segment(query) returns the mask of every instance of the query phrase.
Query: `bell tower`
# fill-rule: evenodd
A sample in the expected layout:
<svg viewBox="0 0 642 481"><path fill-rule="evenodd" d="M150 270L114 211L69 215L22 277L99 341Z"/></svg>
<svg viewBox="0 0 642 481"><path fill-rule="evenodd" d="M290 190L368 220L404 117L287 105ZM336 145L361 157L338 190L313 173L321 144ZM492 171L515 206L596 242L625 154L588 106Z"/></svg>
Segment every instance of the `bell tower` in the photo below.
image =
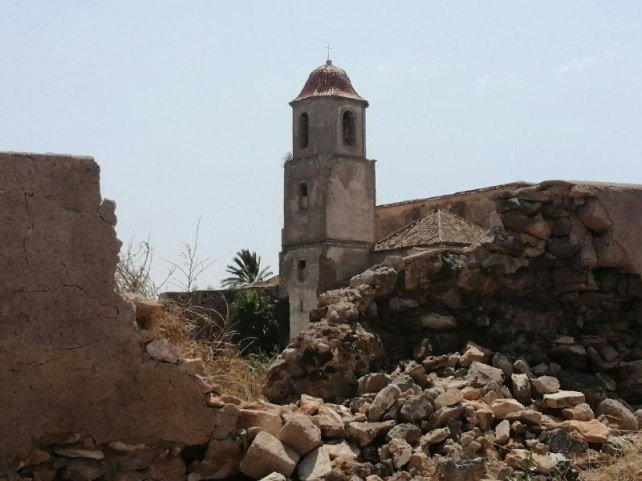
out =
<svg viewBox="0 0 642 481"><path fill-rule="evenodd" d="M284 164L284 222L280 268L280 293L290 299L290 332L292 337L307 325L309 313L316 305L318 293L338 286L369 265L370 251L374 242L375 176L374 161L366 159L365 128L365 115L368 102L357 94L344 70L335 66L328 60L326 64L312 71L300 94L291 102L293 117L293 157Z"/></svg>

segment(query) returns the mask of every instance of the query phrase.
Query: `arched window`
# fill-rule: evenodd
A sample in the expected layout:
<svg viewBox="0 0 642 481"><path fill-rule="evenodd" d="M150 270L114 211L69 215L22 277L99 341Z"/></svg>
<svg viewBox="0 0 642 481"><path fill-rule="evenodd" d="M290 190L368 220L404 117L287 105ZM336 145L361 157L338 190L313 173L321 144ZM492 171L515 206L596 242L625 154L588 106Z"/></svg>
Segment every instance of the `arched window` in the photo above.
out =
<svg viewBox="0 0 642 481"><path fill-rule="evenodd" d="M345 145L351 146L355 145L356 141L356 125L355 114L351 111L345 111L343 115L342 121L343 143Z"/></svg>
<svg viewBox="0 0 642 481"><path fill-rule="evenodd" d="M299 118L298 130L299 140L299 148L307 148L309 140L308 125L308 113L303 113Z"/></svg>
<svg viewBox="0 0 642 481"><path fill-rule="evenodd" d="M306 182L301 182L299 185L298 191L299 203L299 207L302 211L308 207L308 187Z"/></svg>

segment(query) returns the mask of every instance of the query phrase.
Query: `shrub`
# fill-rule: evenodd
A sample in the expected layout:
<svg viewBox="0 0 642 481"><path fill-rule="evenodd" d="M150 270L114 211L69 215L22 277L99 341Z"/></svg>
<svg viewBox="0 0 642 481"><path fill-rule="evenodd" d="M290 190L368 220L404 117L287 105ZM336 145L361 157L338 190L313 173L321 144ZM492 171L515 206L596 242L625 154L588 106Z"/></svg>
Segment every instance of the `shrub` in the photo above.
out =
<svg viewBox="0 0 642 481"><path fill-rule="evenodd" d="M255 353L260 352L269 354L275 352L279 348L278 335L278 323L274 304L265 296L257 290L247 290L239 293L231 305L230 314L230 325L234 335L234 340L239 343L243 352Z"/></svg>

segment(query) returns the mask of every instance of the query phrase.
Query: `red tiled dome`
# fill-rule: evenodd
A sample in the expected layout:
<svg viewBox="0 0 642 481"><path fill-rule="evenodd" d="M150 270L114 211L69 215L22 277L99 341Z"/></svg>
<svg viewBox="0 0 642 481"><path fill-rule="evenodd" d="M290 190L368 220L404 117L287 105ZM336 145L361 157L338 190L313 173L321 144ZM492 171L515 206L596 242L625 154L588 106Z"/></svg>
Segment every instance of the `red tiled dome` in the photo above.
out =
<svg viewBox="0 0 642 481"><path fill-rule="evenodd" d="M363 101L367 107L368 102L357 94L352 85L348 76L344 70L334 65L329 59L325 64L312 71L301 92L291 103L312 97L339 97Z"/></svg>

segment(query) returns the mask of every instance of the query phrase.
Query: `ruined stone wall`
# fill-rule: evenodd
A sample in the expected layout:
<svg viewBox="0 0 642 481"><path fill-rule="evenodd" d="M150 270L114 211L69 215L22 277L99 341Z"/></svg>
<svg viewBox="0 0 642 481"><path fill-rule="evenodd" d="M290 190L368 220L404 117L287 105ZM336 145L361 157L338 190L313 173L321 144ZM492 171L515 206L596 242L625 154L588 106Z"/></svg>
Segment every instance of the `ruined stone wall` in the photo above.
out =
<svg viewBox="0 0 642 481"><path fill-rule="evenodd" d="M436 209L443 209L451 212L473 223L486 229L498 224L497 218L492 216L495 209L493 198L498 192L514 189L519 186L529 185L522 182L508 184L424 199L420 199L377 206L375 212L375 236L377 242L429 212Z"/></svg>
<svg viewBox="0 0 642 481"><path fill-rule="evenodd" d="M163 357L163 341L153 343L153 333L137 327L133 305L114 292L114 273L120 244L115 235L114 202L100 199L99 168L91 157L2 153L0 158L0 340L0 404L2 411L0 446L0 466L26 453L36 445L62 439L86 437L96 444L112 442L143 443L175 442L189 444L206 443L221 425L221 412L207 407L205 394L212 389L204 380L183 373L182 365L175 355L165 353L164 362L153 359Z"/></svg>
<svg viewBox="0 0 642 481"><path fill-rule="evenodd" d="M380 368L385 362L413 357L424 348L436 354L457 351L469 341L526 361L546 372L555 372L566 387L586 391L587 398L604 398L606 392L615 393L633 403L642 404L642 284L640 276L642 225L642 186L611 185L571 182L547 182L533 186L513 189L496 195L494 211L501 225L488 231L487 240L460 253L434 250L401 258L393 256L351 280L350 287L321 294L318 307L310 314L316 324L294 341L281 362L272 370L266 393L274 402L307 391L328 399L342 399L355 393L357 377L364 371ZM348 340L358 338L357 328L378 336L387 356L365 356L355 351ZM326 346L336 341L335 348L316 348L315 344ZM343 331L334 332L334 325L342 326ZM342 364L344 357L354 361ZM339 376L343 382L332 382Z"/></svg>

